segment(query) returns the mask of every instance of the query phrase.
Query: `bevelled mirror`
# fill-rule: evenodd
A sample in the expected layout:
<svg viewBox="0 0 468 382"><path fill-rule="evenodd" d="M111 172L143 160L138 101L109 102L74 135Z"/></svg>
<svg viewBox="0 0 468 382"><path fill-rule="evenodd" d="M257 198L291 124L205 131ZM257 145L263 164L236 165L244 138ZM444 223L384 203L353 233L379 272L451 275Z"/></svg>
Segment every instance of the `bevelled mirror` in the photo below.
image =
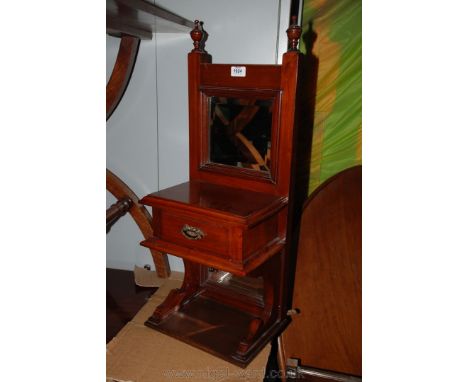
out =
<svg viewBox="0 0 468 382"><path fill-rule="evenodd" d="M227 170L241 173L250 176L269 179L273 179L275 139L277 135L275 129L276 124L277 98L271 95L244 96L243 94L205 94L207 112L206 117L206 133L205 142L206 148L204 165L212 170L220 166Z"/></svg>
<svg viewBox="0 0 468 382"><path fill-rule="evenodd" d="M269 171L270 163L272 118L273 99L247 99L211 96L210 100L209 133L209 162L244 168L248 168L260 171Z"/></svg>

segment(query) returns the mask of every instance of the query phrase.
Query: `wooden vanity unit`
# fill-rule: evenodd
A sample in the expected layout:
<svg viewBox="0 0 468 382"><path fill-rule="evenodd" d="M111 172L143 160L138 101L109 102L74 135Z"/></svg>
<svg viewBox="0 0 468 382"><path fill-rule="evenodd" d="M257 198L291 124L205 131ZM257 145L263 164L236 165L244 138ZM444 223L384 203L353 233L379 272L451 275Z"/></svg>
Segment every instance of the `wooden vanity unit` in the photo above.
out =
<svg viewBox="0 0 468 382"><path fill-rule="evenodd" d="M210 56L204 49L206 35L200 22L196 21L191 34L195 47L188 55L189 84L190 181L143 197L141 203L153 208L153 236L141 243L148 248L180 257L184 260L185 276L182 287L172 291L147 321L146 325L243 367L247 365L260 350L289 324L287 285L290 281L290 268L291 202L293 198L295 135L297 81L300 56L297 47L301 32L300 26L294 25L288 29L289 49L280 65L213 64Z"/></svg>

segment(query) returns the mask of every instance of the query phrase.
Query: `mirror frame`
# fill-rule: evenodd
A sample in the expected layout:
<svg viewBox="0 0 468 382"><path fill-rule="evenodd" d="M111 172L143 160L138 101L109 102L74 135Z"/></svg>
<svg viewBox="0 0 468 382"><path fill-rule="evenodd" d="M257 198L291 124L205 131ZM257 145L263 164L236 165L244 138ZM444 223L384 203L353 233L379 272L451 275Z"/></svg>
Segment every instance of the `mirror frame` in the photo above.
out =
<svg viewBox="0 0 468 382"><path fill-rule="evenodd" d="M270 183L276 184L278 168L279 132L281 91L271 90L262 90L214 88L201 88L201 118L202 116L201 125L202 129L201 134L200 150L201 150L199 169L203 171L207 171L237 177L253 179ZM232 166L219 163L210 162L210 128L209 124L210 118L210 97L219 97L249 99L273 100L271 135L270 164L270 171L261 171L253 169Z"/></svg>

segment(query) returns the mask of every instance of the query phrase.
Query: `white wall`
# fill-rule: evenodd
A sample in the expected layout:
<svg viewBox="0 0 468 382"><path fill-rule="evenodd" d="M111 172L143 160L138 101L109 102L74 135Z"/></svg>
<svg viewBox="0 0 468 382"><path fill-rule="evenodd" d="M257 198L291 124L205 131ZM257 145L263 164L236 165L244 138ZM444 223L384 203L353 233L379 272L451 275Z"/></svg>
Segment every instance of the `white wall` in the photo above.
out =
<svg viewBox="0 0 468 382"><path fill-rule="evenodd" d="M112 116L107 122L106 134L107 138L107 167L123 180L140 197L158 189L157 142L156 73L156 44L154 39L141 41L137 59L132 77L124 96ZM127 214L116 223L107 235L107 267L132 270L136 262L140 266L153 263L149 251L140 247L139 242L144 238L130 215ZM107 76L110 76L121 39L107 37ZM107 207L115 202L115 198L107 192Z"/></svg>
<svg viewBox="0 0 468 382"><path fill-rule="evenodd" d="M161 34L156 34L151 42L142 41L139 55L132 79L123 100L108 123L107 155L109 168L124 180L139 196L183 182L188 180L188 105L187 82L187 54L193 47L189 34ZM177 0L158 0L156 3L189 19L204 21L204 26L209 35L205 48L212 56L215 63L275 64L286 49L286 30L288 25L290 1L270 0L239 0L234 2L227 0ZM134 265L152 264L148 251L137 248L141 235L130 217L126 215L113 227L107 238L107 266L132 270ZM169 260L173 270L184 270L180 259L171 256ZM112 62L112 44L107 40L108 61Z"/></svg>

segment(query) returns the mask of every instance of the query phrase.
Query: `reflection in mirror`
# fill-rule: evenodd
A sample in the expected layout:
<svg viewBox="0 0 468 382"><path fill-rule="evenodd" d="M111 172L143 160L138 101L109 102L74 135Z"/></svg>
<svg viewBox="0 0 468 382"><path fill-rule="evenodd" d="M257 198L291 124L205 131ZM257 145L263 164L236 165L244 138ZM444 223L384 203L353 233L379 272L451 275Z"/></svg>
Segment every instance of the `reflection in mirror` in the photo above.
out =
<svg viewBox="0 0 468 382"><path fill-rule="evenodd" d="M212 268L208 268L208 277L205 282L212 285L221 286L226 290L235 291L239 295L243 296L244 299L249 299L254 300L261 304L263 302L264 290L264 277L236 276L230 273Z"/></svg>
<svg viewBox="0 0 468 382"><path fill-rule="evenodd" d="M210 162L232 166L252 169L266 172L270 172L270 160L273 99L248 99L211 96L209 100L209 145L210 149L209 156Z"/></svg>

